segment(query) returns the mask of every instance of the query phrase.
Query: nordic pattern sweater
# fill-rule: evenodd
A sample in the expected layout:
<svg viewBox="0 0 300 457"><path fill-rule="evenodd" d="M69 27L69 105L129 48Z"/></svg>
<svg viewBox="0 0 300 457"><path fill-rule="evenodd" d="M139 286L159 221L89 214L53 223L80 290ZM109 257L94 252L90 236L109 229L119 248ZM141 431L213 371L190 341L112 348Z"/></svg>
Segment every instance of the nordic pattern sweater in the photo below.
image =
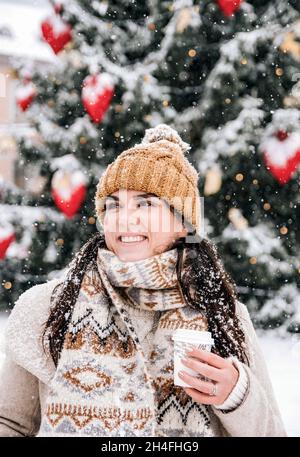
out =
<svg viewBox="0 0 300 457"><path fill-rule="evenodd" d="M235 359L235 365L242 376L234 389L235 395L230 394L230 401L225 410L212 406L212 425L215 436L276 436L287 436L278 407L262 352L252 323L247 308L242 303L238 302L237 312L243 324L246 335L246 342L251 355L250 368ZM0 375L0 436L37 436L40 424L41 416L50 387L38 378L38 366L44 364L43 360L35 360L35 374L23 368L21 364L11 359L9 352L4 361ZM35 286L23 293L19 298L12 313L16 322L26 307L35 304L35 310L29 317L34 321L39 320L42 325L49 312L50 299L52 291L60 280L54 279L43 284ZM151 330L156 313L131 308L130 313L134 321L146 354L151 352ZM28 338L37 338L39 335L32 335L30 328L22 329L22 320L19 321L20 331L28 332ZM24 347L24 358L26 355L26 347ZM233 402L238 405L232 409Z"/></svg>

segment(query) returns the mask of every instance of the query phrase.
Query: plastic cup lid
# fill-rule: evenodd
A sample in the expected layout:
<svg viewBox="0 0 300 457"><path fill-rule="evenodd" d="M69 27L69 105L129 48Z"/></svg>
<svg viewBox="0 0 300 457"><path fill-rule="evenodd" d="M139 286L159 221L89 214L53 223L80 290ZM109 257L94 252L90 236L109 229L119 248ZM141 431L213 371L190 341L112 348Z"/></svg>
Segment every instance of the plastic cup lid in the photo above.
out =
<svg viewBox="0 0 300 457"><path fill-rule="evenodd" d="M186 329L177 329L173 332L172 339L174 340L195 341L197 341L209 344L213 344L214 340L211 336L211 332L205 331L194 330Z"/></svg>

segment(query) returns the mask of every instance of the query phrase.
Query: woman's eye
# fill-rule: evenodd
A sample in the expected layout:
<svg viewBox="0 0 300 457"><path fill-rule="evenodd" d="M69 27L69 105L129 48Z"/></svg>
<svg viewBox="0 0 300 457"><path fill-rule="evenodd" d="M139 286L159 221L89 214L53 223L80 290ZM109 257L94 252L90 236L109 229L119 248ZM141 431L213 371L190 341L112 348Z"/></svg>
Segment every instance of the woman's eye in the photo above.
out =
<svg viewBox="0 0 300 457"><path fill-rule="evenodd" d="M105 204L104 207L105 210L109 210L110 209L115 208L117 203L108 203L110 204Z"/></svg>
<svg viewBox="0 0 300 457"><path fill-rule="evenodd" d="M145 200L138 203L144 206L146 205L147 206L151 206L152 204L152 202L147 200Z"/></svg>
<svg viewBox="0 0 300 457"><path fill-rule="evenodd" d="M104 211L116 208L118 206L119 206L118 202L110 202L112 203L105 204L104 207ZM151 201L147 200L143 200L143 201L138 202L138 205L147 206L153 206Z"/></svg>

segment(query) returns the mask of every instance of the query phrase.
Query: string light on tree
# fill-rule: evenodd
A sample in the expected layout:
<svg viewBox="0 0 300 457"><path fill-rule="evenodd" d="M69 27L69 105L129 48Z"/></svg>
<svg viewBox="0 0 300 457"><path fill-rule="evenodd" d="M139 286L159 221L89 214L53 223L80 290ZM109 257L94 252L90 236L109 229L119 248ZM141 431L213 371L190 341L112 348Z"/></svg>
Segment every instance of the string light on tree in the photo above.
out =
<svg viewBox="0 0 300 457"><path fill-rule="evenodd" d="M244 177L245 176L241 173L237 173L235 177L236 181L240 182L243 181Z"/></svg>
<svg viewBox="0 0 300 457"><path fill-rule="evenodd" d="M285 235L288 233L288 228L286 226L282 226L279 231L280 231L280 234Z"/></svg>
<svg viewBox="0 0 300 457"><path fill-rule="evenodd" d="M3 286L6 290L10 290L12 287L12 283L10 281L6 281Z"/></svg>
<svg viewBox="0 0 300 457"><path fill-rule="evenodd" d="M82 145L86 144L87 140L88 139L84 136L81 136L79 139L79 143Z"/></svg>
<svg viewBox="0 0 300 457"><path fill-rule="evenodd" d="M114 108L116 113L121 113L123 110L123 105L121 104L116 104Z"/></svg>
<svg viewBox="0 0 300 457"><path fill-rule="evenodd" d="M195 57L197 53L195 49L190 49L188 52L189 57Z"/></svg>
<svg viewBox="0 0 300 457"><path fill-rule="evenodd" d="M257 264L257 257L254 256L250 258L249 261L250 264L253 265Z"/></svg>
<svg viewBox="0 0 300 457"><path fill-rule="evenodd" d="M156 27L154 23L149 23L148 25L148 29L152 31L153 31L157 28Z"/></svg>

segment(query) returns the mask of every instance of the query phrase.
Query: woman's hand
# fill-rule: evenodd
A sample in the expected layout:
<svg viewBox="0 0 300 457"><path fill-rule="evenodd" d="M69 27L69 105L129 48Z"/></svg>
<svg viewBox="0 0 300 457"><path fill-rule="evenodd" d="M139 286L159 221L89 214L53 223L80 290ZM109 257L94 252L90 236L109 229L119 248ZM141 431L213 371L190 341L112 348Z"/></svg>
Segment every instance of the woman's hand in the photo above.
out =
<svg viewBox="0 0 300 457"><path fill-rule="evenodd" d="M193 398L197 402L209 405L220 405L226 400L236 384L239 377L239 373L230 359L227 360L217 355L207 351L196 348L186 353L186 359L182 359L183 364L189 368L213 381L204 381L185 372L179 372L179 377L185 382L192 386L191 388L184 388L185 392ZM183 375L180 373L186 373Z"/></svg>

